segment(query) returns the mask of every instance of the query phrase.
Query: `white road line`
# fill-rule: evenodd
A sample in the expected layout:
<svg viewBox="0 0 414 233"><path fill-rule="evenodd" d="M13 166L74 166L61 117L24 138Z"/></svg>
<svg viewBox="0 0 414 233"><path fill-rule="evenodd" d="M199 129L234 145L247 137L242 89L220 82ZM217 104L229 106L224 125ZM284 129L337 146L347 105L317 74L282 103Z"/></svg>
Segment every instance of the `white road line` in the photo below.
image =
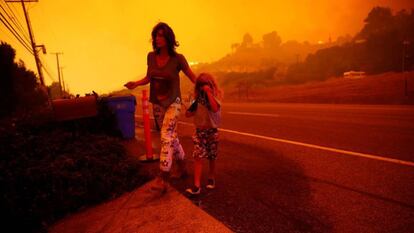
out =
<svg viewBox="0 0 414 233"><path fill-rule="evenodd" d="M230 111L232 112L226 112L226 113L238 115L244 115L257 116L272 117L279 117L279 115L277 114L262 114L258 113L242 112L234 112Z"/></svg>
<svg viewBox="0 0 414 233"><path fill-rule="evenodd" d="M376 160L392 163L403 165L411 166L414 167L414 162L407 161L395 159L374 155L350 151L338 149L322 146L305 143L288 140L265 136L248 133L232 130L227 129L219 128L220 131L224 132L237 134L245 136L253 137L267 140L285 143L295 145L312 148L317 149L333 152L349 155L353 156L366 158ZM193 124L191 123L183 122L179 122L180 124L193 126Z"/></svg>

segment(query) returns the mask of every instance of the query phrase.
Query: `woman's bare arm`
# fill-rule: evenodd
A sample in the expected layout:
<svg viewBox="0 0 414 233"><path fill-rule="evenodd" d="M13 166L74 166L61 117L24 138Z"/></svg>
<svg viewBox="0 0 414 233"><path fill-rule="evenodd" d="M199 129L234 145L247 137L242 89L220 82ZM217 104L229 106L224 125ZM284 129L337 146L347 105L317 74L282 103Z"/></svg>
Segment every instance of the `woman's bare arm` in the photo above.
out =
<svg viewBox="0 0 414 233"><path fill-rule="evenodd" d="M150 80L149 79L146 75L143 79L136 81L131 81L123 85L129 89L133 89L137 87L137 86L144 85L148 84Z"/></svg>
<svg viewBox="0 0 414 233"><path fill-rule="evenodd" d="M184 73L194 84L196 80L196 76L195 75L189 66L188 66L184 69L183 70Z"/></svg>

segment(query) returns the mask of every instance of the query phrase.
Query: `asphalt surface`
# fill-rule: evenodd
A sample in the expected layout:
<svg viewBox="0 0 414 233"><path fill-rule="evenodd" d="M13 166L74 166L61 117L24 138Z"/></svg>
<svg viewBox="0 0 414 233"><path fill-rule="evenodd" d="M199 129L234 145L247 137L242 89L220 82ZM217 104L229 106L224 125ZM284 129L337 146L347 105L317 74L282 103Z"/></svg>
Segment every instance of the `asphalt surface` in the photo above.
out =
<svg viewBox="0 0 414 233"><path fill-rule="evenodd" d="M198 206L236 232L414 232L414 107L408 106L323 105L305 104L224 104L222 110L223 122L220 133L219 158L217 162L217 189L212 191L204 191L200 197L190 199ZM191 135L194 129L190 119L183 119L179 126L179 136L187 154L191 155L192 148ZM185 181L175 180L172 184L182 193L191 182L191 178ZM377 158L389 158L405 162L405 164L381 160ZM300 143L296 144L271 139L279 139ZM352 152L348 154L336 150ZM358 152L369 157L361 157Z"/></svg>

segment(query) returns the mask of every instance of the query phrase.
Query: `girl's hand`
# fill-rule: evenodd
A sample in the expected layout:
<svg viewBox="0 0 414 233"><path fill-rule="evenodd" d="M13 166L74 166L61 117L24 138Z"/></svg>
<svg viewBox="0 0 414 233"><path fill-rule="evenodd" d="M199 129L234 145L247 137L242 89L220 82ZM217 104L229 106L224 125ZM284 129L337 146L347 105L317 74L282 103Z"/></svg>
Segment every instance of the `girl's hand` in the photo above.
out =
<svg viewBox="0 0 414 233"><path fill-rule="evenodd" d="M205 92L208 93L210 93L212 92L212 90L209 85L204 85L204 87L203 85L201 89Z"/></svg>

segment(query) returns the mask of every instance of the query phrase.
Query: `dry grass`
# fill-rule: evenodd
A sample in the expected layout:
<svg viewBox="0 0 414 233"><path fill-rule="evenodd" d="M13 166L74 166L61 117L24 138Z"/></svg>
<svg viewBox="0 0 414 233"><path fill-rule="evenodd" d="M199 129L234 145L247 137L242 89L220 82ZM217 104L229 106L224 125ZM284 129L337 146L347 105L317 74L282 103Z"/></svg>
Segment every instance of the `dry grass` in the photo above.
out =
<svg viewBox="0 0 414 233"><path fill-rule="evenodd" d="M414 72L409 72L404 74L408 81L408 96L405 96L404 87L405 89L405 79L402 73L387 73L369 76L359 79L354 79L334 78L321 82L316 82L298 85L289 85L256 89L252 89L249 93L248 99L245 95L240 98L237 90L227 90L225 98L226 101L239 101L278 102L316 103L374 104L414 104Z"/></svg>

